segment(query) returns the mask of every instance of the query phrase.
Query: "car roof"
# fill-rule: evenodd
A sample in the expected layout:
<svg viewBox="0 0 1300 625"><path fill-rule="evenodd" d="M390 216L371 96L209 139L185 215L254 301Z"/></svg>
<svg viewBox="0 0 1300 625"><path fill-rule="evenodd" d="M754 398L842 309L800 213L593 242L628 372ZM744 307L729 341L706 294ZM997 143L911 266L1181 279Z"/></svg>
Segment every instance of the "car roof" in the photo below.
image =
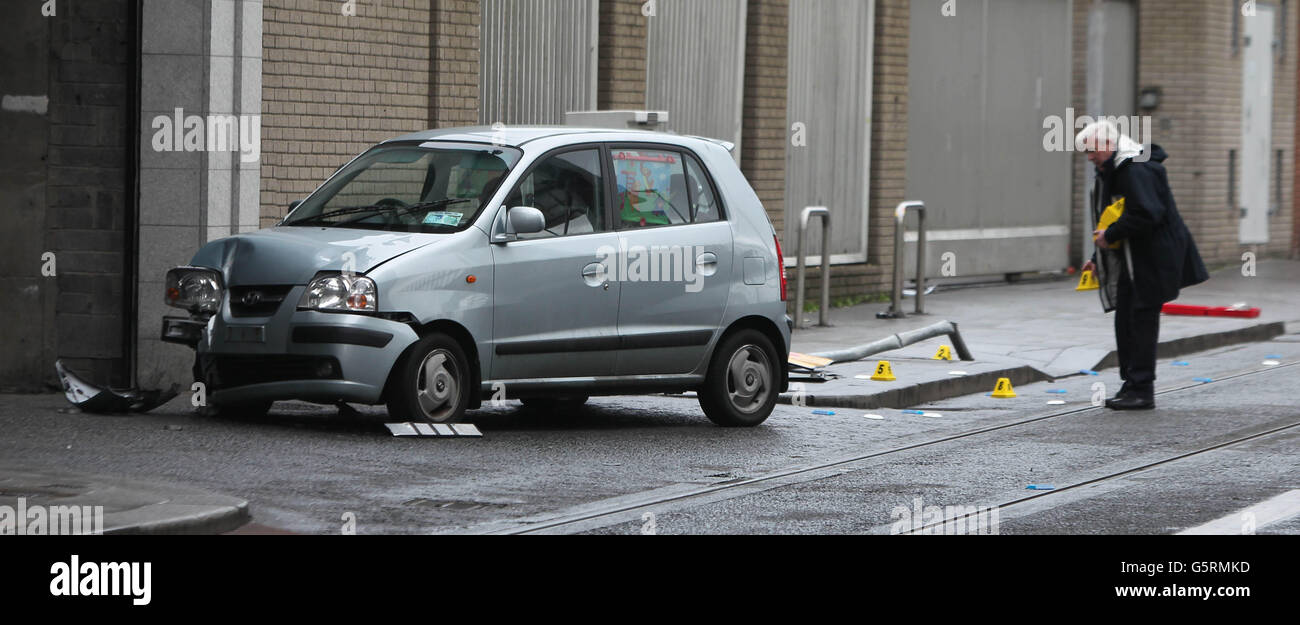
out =
<svg viewBox="0 0 1300 625"><path fill-rule="evenodd" d="M402 136L383 142L414 141L444 141L478 143L491 143L520 147L537 140L563 138L568 139L576 143L588 141L639 141L690 146L693 141L701 141L721 146L729 151L734 150L734 145L726 141L661 132L629 129L559 126L475 126L423 131Z"/></svg>

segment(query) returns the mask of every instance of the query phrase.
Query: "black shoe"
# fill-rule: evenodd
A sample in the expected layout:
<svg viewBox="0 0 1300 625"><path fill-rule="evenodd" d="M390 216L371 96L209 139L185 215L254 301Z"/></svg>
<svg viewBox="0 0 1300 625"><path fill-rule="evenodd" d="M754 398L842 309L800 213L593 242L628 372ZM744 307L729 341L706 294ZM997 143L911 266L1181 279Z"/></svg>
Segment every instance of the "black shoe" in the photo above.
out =
<svg viewBox="0 0 1300 625"><path fill-rule="evenodd" d="M1114 398L1106 402L1107 407L1114 410L1121 411L1150 410L1155 408L1155 402L1153 396L1133 395L1127 395Z"/></svg>

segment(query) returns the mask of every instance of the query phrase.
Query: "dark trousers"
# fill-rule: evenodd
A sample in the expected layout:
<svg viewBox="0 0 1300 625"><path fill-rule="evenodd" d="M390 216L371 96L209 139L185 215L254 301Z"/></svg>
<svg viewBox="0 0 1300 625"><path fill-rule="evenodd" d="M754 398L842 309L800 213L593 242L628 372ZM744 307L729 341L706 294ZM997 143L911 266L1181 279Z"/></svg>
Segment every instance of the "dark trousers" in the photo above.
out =
<svg viewBox="0 0 1300 625"><path fill-rule="evenodd" d="M1125 380L1123 390L1135 395L1149 397L1153 395L1156 376L1156 363L1161 307L1142 307L1137 304L1133 285L1126 275L1122 275L1118 287L1115 316L1115 332L1121 379Z"/></svg>

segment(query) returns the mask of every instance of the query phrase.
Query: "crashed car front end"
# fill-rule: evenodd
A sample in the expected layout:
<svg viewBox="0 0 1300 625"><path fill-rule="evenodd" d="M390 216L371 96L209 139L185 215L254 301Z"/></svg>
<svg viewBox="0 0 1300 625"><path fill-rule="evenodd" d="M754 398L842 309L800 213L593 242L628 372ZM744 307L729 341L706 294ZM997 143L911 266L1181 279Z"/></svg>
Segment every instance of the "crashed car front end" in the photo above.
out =
<svg viewBox="0 0 1300 625"><path fill-rule="evenodd" d="M305 285L229 285L227 276L213 268L189 266L172 269L167 275L166 303L189 312L189 317L165 317L161 339L196 349L195 379L203 382L212 401L229 404L294 399L331 403L341 401L372 404L380 401L391 365L418 337L406 317L378 312L378 286L368 277L334 271L322 271Z"/></svg>

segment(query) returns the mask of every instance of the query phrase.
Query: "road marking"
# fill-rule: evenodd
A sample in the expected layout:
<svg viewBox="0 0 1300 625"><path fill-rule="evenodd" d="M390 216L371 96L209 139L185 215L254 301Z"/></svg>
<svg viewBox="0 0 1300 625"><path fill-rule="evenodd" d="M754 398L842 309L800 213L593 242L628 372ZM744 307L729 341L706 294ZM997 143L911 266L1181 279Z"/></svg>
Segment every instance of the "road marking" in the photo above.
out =
<svg viewBox="0 0 1300 625"><path fill-rule="evenodd" d="M1293 490L1263 502L1202 525L1184 530L1178 535L1241 535L1245 527L1252 526L1256 529L1300 515L1300 490Z"/></svg>

